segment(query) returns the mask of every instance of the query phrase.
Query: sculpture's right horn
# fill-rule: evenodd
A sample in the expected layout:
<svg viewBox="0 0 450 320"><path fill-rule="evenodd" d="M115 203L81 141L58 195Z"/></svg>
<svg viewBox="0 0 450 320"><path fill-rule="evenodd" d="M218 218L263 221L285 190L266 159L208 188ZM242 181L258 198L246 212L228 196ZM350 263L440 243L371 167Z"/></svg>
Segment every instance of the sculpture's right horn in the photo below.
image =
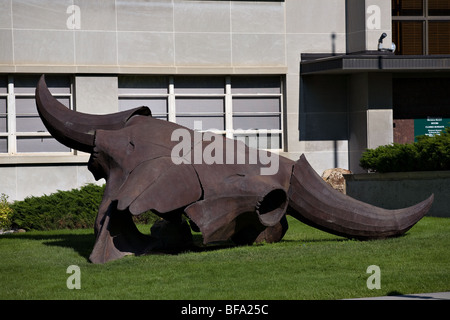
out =
<svg viewBox="0 0 450 320"><path fill-rule="evenodd" d="M433 194L427 199L411 207L394 210L389 210L377 207L357 200L343 194L329 186L314 170L303 155L294 166L289 194L290 215L307 224L327 232L345 237L363 240L384 238L402 235L424 216L430 208L434 198Z"/></svg>
<svg viewBox="0 0 450 320"><path fill-rule="evenodd" d="M71 148L86 152L92 152L94 145L95 130L99 129L112 130L123 128L127 120L134 115L151 115L150 110L146 107L141 107L117 113L105 115L91 115L70 110L53 97L46 84L44 75L42 75L36 87L36 101L38 112L44 124L53 137L61 143Z"/></svg>

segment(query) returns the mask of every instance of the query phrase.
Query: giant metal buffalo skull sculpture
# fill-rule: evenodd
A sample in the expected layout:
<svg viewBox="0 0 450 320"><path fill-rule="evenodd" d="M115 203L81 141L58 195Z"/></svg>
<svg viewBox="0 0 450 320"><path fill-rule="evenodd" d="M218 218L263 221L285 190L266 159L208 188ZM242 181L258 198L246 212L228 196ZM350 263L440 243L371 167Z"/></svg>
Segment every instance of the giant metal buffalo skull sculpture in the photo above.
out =
<svg viewBox="0 0 450 320"><path fill-rule="evenodd" d="M260 241L274 242L281 240L287 229L286 213L307 224L336 235L363 240L385 238L403 234L427 213L433 201L433 196L412 207L396 210L387 210L358 201L331 188L316 174L303 155L296 162L280 156L278 160L278 170L271 175L262 175L261 170L268 167L266 162L260 160L245 164L237 160L250 156L251 149L240 142L213 135L208 139L195 140L193 131L173 123L152 118L149 108L143 107L108 115L89 115L70 110L53 98L42 75L36 89L36 99L39 115L50 133L61 143L71 148L90 153L88 167L96 179L104 178L106 182L105 190L95 223L96 242L89 259L94 263L102 263L131 254L139 255L167 249L175 242L175 246L182 249L189 241L190 231L183 216L187 217L191 228L200 231L205 244L223 241L232 241L237 244L249 244ZM159 238L154 235L145 235L138 231L132 219L132 215L138 215L150 209L164 219L167 229L174 228L177 232ZM205 150L219 139L233 161L224 164L193 161L195 149ZM179 142L172 139L173 131L181 128L192 134L188 150L175 159L173 152Z"/></svg>

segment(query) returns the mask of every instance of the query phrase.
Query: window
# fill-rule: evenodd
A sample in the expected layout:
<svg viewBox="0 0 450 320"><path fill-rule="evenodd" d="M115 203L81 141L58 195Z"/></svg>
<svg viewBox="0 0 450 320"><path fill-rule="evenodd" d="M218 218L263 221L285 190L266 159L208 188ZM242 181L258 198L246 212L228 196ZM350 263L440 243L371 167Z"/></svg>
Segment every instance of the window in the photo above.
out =
<svg viewBox="0 0 450 320"><path fill-rule="evenodd" d="M424 45L423 30L423 26L422 22L414 21L394 21L392 29L393 37L393 41L397 47L397 54L406 55L420 55L424 54Z"/></svg>
<svg viewBox="0 0 450 320"><path fill-rule="evenodd" d="M151 108L153 117L174 122L192 129L199 129L203 131L212 131L230 138L238 139L248 143L256 140L262 148L276 150L282 149L282 81L280 76L151 76L120 76L119 81L119 111L145 105ZM201 124L201 128L197 125Z"/></svg>
<svg viewBox="0 0 450 320"><path fill-rule="evenodd" d="M447 0L428 0L428 12L430 16L450 16L450 2Z"/></svg>
<svg viewBox="0 0 450 320"><path fill-rule="evenodd" d="M429 35L428 42L428 46L429 54L433 55L444 54L450 54L450 21L430 21L428 24Z"/></svg>
<svg viewBox="0 0 450 320"><path fill-rule="evenodd" d="M282 118L281 114L282 96L280 77L267 77L263 78L255 77L232 77L231 82L232 107L233 129L233 137L243 141L248 144L250 139L258 135L258 143L263 146L267 146L267 149L282 149ZM275 142L275 146L270 144Z"/></svg>
<svg viewBox="0 0 450 320"><path fill-rule="evenodd" d="M39 76L28 76L16 75L12 76L0 75L0 154L4 154L13 155L17 154L40 153L69 153L71 150L58 142L48 133L37 112L35 101L35 89ZM62 76L47 76L46 81L51 92L60 102L67 106L72 106L71 81L70 77Z"/></svg>
<svg viewBox="0 0 450 320"><path fill-rule="evenodd" d="M165 120L169 120L168 115L169 80L168 77L158 76L151 77L133 76L119 77L119 86L118 90L119 98L119 111L122 111L145 105L146 106L151 106L152 113L153 117Z"/></svg>
<svg viewBox="0 0 450 320"><path fill-rule="evenodd" d="M397 47L396 54L407 55L427 55L450 54L450 1L446 0L392 0L392 17L393 21L392 28L393 41Z"/></svg>
<svg viewBox="0 0 450 320"><path fill-rule="evenodd" d="M189 128L194 129L195 121L201 121L202 127L197 129L216 131L218 133L226 134L225 103L225 79L222 77L196 77L180 76L174 78L175 112L175 122Z"/></svg>
<svg viewBox="0 0 450 320"><path fill-rule="evenodd" d="M392 3L392 16L423 16L423 0L393 0Z"/></svg>

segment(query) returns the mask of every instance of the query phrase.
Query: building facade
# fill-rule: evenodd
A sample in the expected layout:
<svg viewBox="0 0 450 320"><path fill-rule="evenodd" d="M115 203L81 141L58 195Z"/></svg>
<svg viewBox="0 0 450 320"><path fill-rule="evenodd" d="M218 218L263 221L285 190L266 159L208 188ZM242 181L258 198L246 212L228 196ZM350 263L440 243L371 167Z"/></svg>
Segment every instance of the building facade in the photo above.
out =
<svg viewBox="0 0 450 320"><path fill-rule="evenodd" d="M198 129L211 129L228 137L245 140L256 138L262 146L295 160L303 153L319 174L327 168L340 167L359 172L359 157L364 149L399 141L407 142L414 138L415 119L450 118L449 86L450 82L450 11L448 1L432 0L286 0L264 1L112 0L0 0L0 177L0 191L14 200L78 187L94 181L86 166L89 155L65 147L53 139L39 119L34 101L34 90L38 77L45 72L48 86L53 95L69 108L82 112L97 114L112 113L143 105L150 107L155 117ZM392 41L396 44L396 52L390 51Z"/></svg>

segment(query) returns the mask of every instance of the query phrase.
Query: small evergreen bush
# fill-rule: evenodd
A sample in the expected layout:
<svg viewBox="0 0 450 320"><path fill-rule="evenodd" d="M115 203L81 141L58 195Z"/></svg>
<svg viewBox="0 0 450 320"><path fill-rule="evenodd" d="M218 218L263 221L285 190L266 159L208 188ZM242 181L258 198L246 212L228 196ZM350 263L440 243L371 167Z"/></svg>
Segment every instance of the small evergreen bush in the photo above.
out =
<svg viewBox="0 0 450 320"><path fill-rule="evenodd" d="M104 192L105 186L100 186L93 184L89 184L79 189L75 189L68 191L59 191L55 193L38 197L29 197L21 201L17 201L11 205L13 212L12 220L14 228L20 228L28 230L43 230L66 229L91 228L93 227L100 203ZM160 218L153 213L148 211L132 219L137 223L152 223Z"/></svg>
<svg viewBox="0 0 450 320"><path fill-rule="evenodd" d="M89 184L79 189L75 189L68 191L59 191L55 193L38 197L29 197L23 200L14 202L11 206L14 211L13 218L13 225L18 228L39 230L87 228L93 227L98 208L101 201L104 190L104 186L100 186L93 184Z"/></svg>
<svg viewBox="0 0 450 320"><path fill-rule="evenodd" d="M379 147L374 149L367 149L362 155L360 162L360 166L365 169L378 172L395 172L418 171L427 171L450 170L450 128L446 128L441 134L431 137L427 136L419 136L416 142L409 144L400 144L396 143Z"/></svg>
<svg viewBox="0 0 450 320"><path fill-rule="evenodd" d="M11 220L13 212L8 201L8 196L2 193L0 196L0 230L6 230L10 228L11 224Z"/></svg>

